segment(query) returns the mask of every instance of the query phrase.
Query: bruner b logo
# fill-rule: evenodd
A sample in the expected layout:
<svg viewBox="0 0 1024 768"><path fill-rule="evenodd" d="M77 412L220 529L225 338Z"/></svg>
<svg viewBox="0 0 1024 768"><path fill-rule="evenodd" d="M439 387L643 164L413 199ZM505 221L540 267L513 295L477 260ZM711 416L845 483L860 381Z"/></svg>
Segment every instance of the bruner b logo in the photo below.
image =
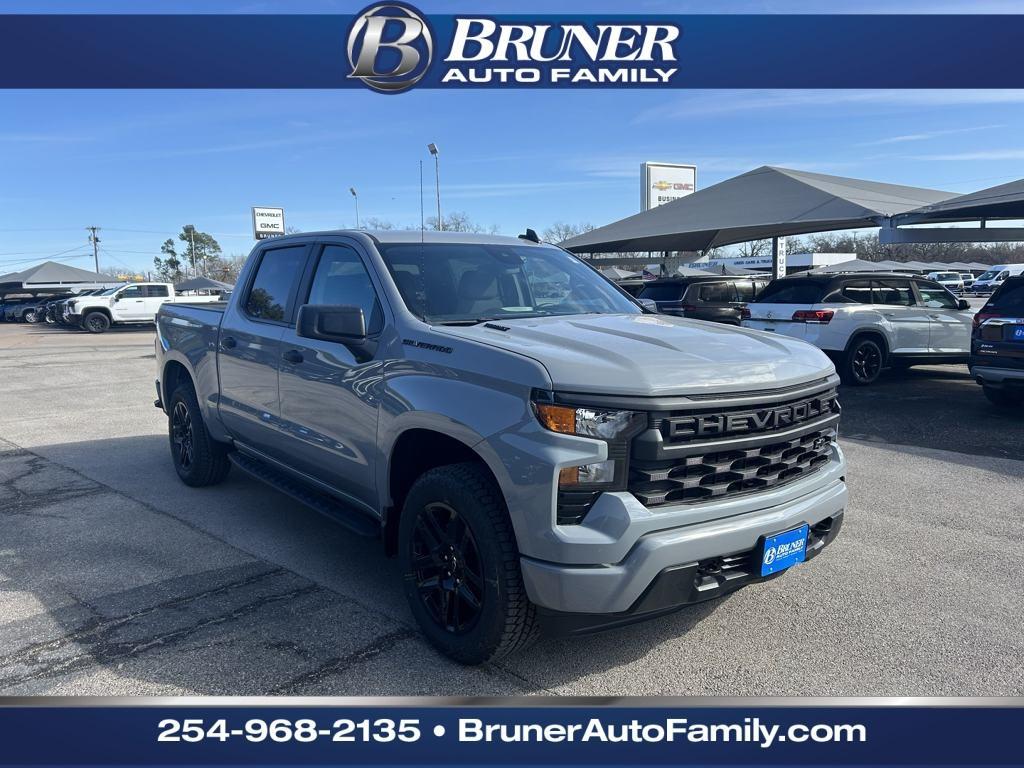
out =
<svg viewBox="0 0 1024 768"><path fill-rule="evenodd" d="M356 17L348 32L347 53L352 70L349 77L359 79L370 88L387 93L397 93L412 87L424 77L431 63L433 42L430 29L424 17L415 9L402 3L386 2L368 7Z"/></svg>

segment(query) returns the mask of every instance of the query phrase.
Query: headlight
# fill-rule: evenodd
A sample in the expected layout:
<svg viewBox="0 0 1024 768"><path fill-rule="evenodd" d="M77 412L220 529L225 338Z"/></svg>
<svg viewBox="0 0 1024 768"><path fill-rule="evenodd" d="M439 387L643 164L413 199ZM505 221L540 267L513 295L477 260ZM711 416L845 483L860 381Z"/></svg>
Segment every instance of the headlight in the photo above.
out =
<svg viewBox="0 0 1024 768"><path fill-rule="evenodd" d="M537 419L545 428L554 432L605 440L608 444L607 460L561 468L558 475L559 495L559 523L579 522L599 494L604 491L625 489L628 470L630 440L646 427L646 417L644 413L626 410L614 410L554 403L551 393L541 392L535 394L533 405ZM572 493L586 493L587 499L565 496L569 488L578 489ZM572 507L576 511L571 522L563 512L563 507Z"/></svg>
<svg viewBox="0 0 1024 768"><path fill-rule="evenodd" d="M634 411L614 410L600 410L584 407L576 407L539 402L535 402L535 409L539 422L551 431L607 440L613 440L628 432L633 431L640 420L641 415Z"/></svg>

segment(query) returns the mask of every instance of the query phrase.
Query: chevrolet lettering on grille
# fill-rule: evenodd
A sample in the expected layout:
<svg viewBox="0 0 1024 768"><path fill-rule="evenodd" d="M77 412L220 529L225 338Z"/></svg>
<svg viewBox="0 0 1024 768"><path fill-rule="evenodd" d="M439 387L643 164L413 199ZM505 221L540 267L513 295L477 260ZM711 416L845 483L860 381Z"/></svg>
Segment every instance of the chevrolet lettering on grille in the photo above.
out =
<svg viewBox="0 0 1024 768"><path fill-rule="evenodd" d="M663 423L664 437L673 442L695 437L719 437L780 430L839 412L834 392L797 402L740 412L706 413L666 418Z"/></svg>

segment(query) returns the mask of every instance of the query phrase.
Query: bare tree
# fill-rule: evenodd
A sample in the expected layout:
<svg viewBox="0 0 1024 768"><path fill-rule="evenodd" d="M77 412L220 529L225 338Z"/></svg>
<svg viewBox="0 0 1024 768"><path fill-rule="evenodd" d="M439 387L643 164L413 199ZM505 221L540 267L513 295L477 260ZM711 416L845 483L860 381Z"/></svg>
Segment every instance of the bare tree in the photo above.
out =
<svg viewBox="0 0 1024 768"><path fill-rule="evenodd" d="M583 222L574 224L561 221L556 221L543 231L542 240L556 244L568 239L593 230L595 226L588 222Z"/></svg>

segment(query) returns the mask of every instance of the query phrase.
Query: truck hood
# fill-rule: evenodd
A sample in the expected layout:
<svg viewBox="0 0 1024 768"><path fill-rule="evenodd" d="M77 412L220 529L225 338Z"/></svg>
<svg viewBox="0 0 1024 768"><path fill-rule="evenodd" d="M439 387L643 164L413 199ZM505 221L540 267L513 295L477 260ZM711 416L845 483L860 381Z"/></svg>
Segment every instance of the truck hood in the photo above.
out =
<svg viewBox="0 0 1024 768"><path fill-rule="evenodd" d="M438 333L503 348L536 360L547 369L555 390L645 396L685 395L705 392L722 393L799 384L826 376L834 370L831 361L818 349L801 341L753 330L667 316L647 315L586 315L503 320L467 327L434 327Z"/></svg>

